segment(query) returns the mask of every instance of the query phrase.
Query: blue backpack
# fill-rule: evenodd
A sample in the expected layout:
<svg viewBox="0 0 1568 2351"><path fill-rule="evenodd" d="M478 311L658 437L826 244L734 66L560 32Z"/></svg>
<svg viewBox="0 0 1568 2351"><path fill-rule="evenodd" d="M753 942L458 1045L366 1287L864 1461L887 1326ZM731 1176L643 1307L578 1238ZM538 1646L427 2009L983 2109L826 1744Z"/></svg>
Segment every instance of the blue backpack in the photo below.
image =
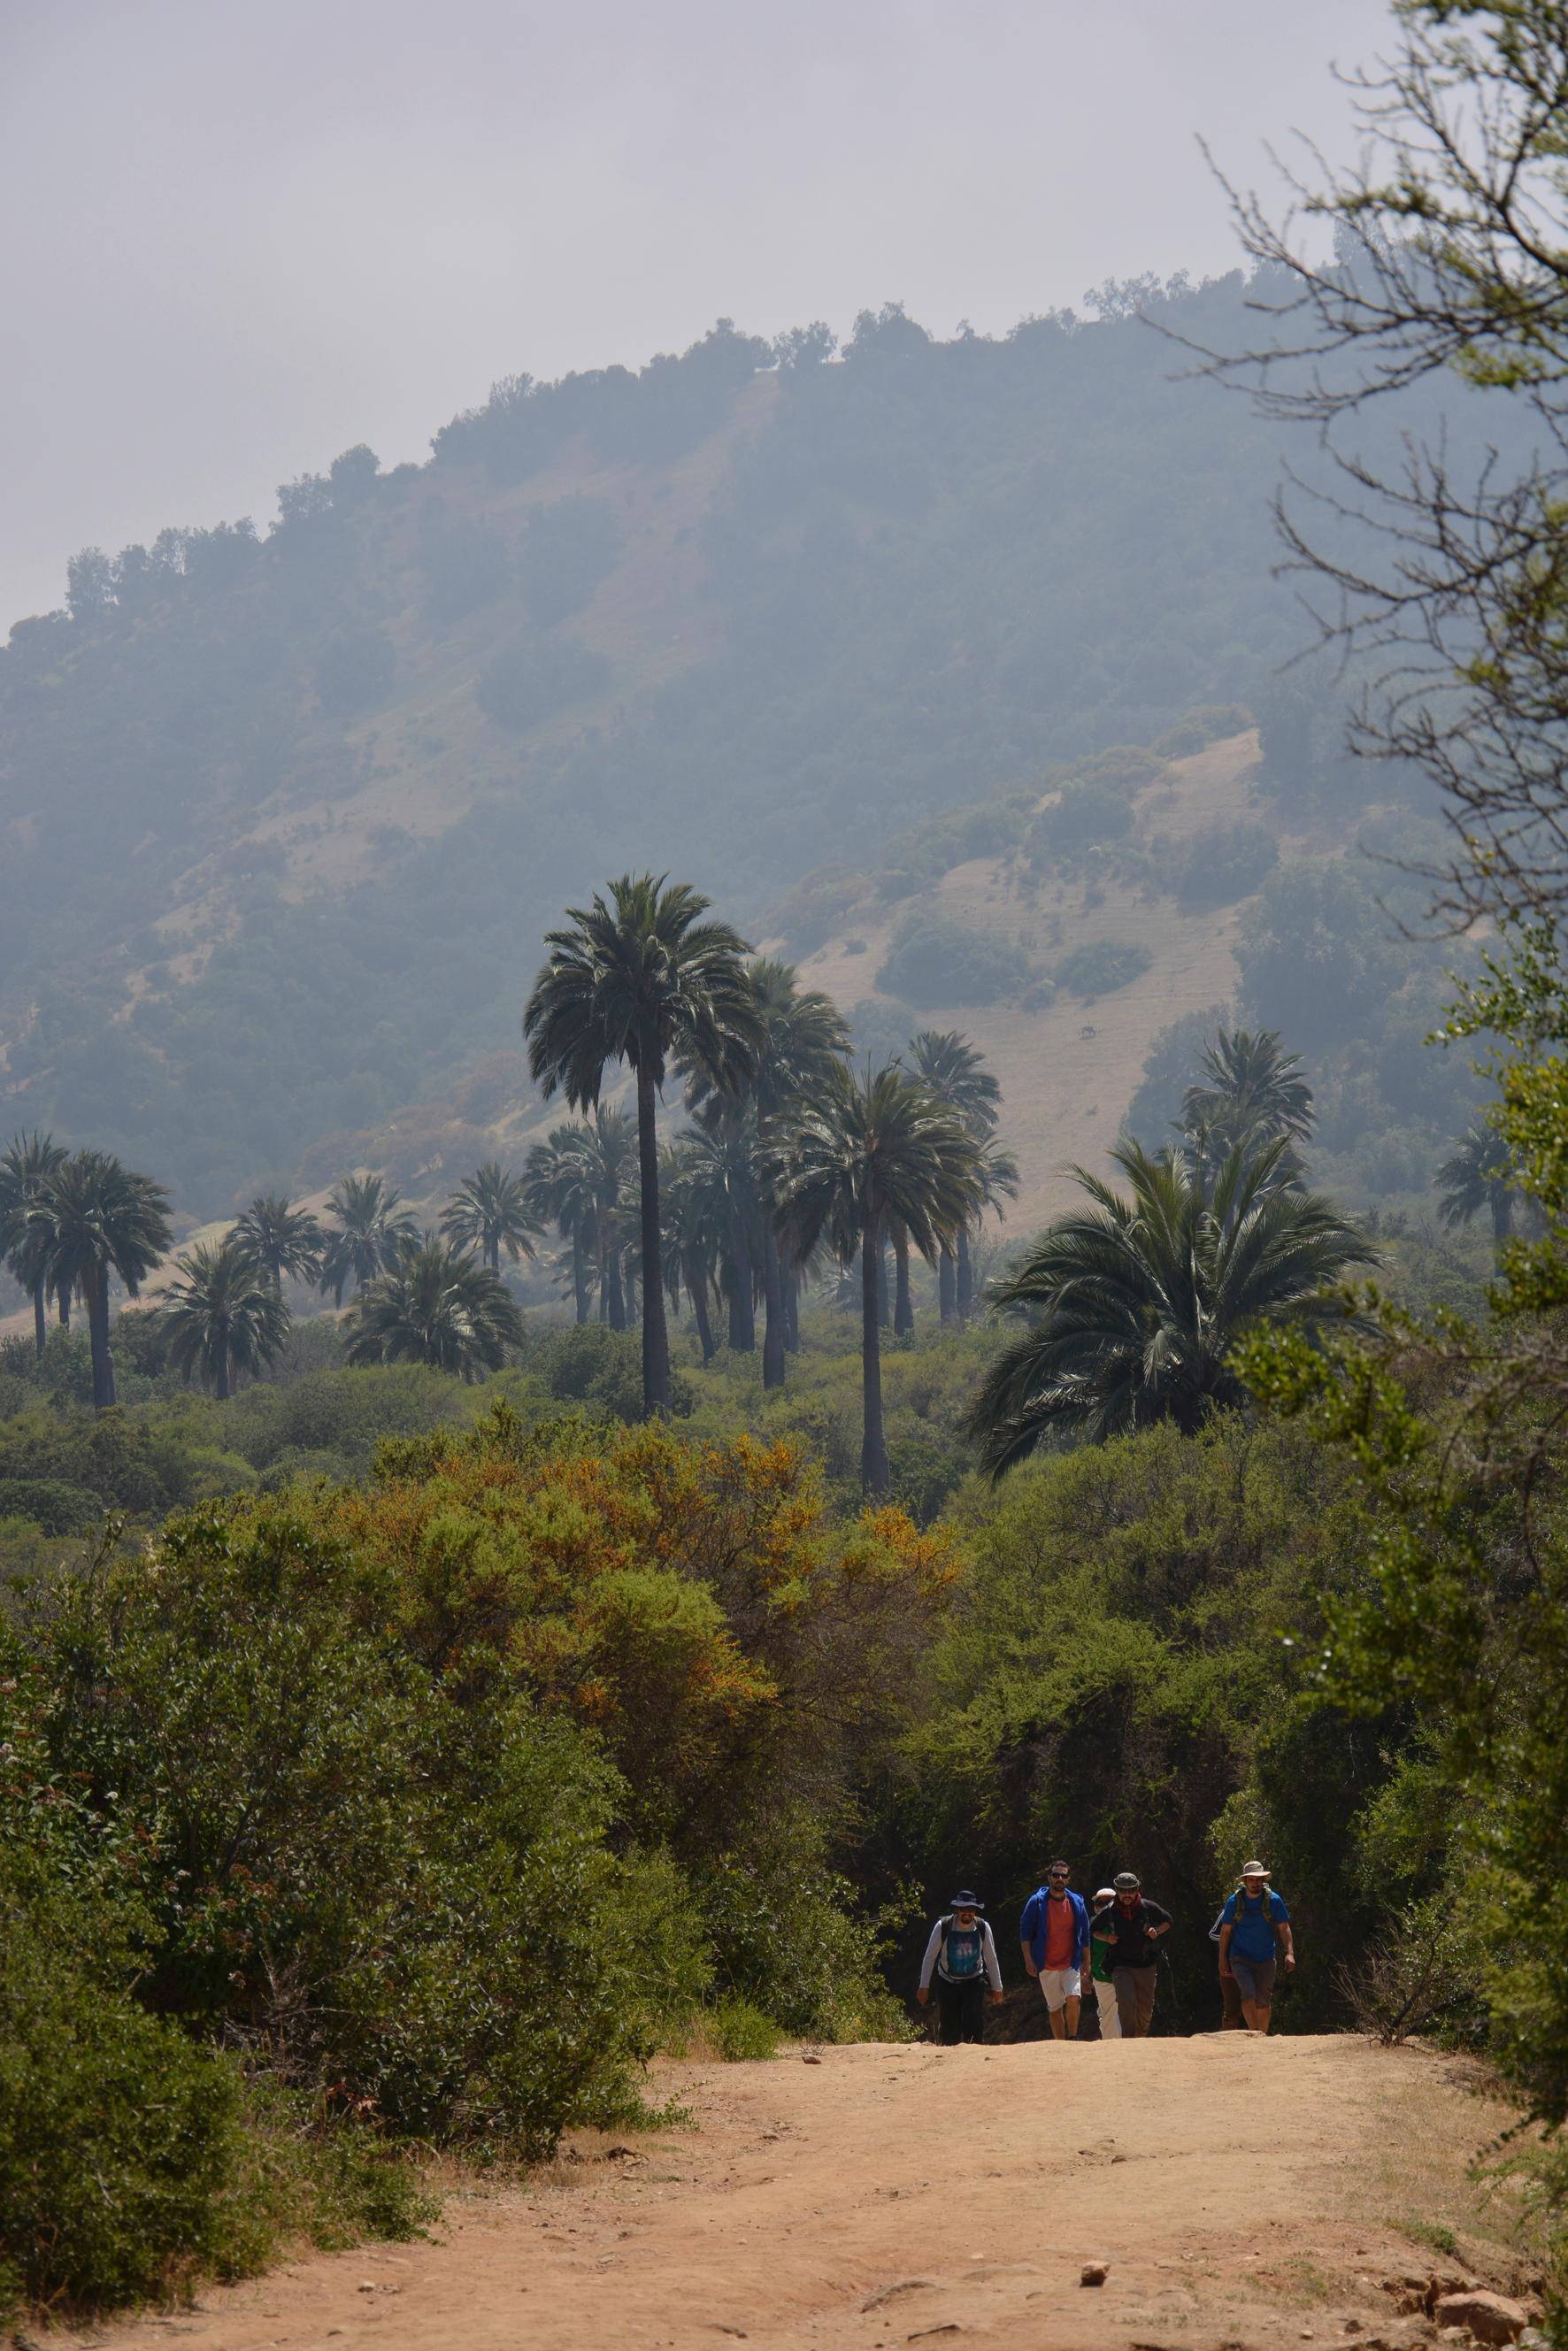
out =
<svg viewBox="0 0 1568 2351"><path fill-rule="evenodd" d="M949 1914L942 1920L942 1941L939 1949L938 1966L941 1972L952 1981L965 1982L978 1977L984 1969L984 1925L978 1917L971 1929L956 1927L954 1914Z"/></svg>

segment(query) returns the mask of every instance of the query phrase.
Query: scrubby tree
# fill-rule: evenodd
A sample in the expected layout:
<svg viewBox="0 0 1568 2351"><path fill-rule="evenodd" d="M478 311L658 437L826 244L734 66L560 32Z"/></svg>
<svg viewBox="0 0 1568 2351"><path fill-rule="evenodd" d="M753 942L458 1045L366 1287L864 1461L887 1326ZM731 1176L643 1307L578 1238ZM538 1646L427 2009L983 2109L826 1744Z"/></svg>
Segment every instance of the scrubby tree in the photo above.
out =
<svg viewBox="0 0 1568 2351"><path fill-rule="evenodd" d="M309 1211L295 1207L288 1196L267 1193L254 1198L236 1221L231 1237L237 1247L248 1255L267 1278L276 1295L280 1295L284 1278L313 1282L320 1273L325 1238L319 1222Z"/></svg>
<svg viewBox="0 0 1568 2351"><path fill-rule="evenodd" d="M702 1074L720 1091L735 1092L756 1063L762 1044L761 1025L743 961L747 945L727 925L702 920L710 903L691 887L646 874L622 876L584 909L568 909L570 927L546 935L549 952L523 1015L532 1073L548 1098L559 1090L579 1110L597 1107L607 1064L623 1061L635 1075L643 1262L653 1270L661 1265L656 1103L670 1068ZM643 1283L643 1361L644 1413L666 1413L672 1401L664 1286L656 1277Z"/></svg>
<svg viewBox="0 0 1568 2351"><path fill-rule="evenodd" d="M925 1086L895 1065L855 1074L841 1069L817 1100L799 1107L776 1188L786 1246L799 1256L825 1238L846 1268L860 1255L862 1298L862 1481L867 1493L885 1494L890 1470L883 1414L878 1271L889 1220L896 1220L929 1263L935 1263L944 1238L953 1236L975 1217L977 1198L974 1143L959 1119Z"/></svg>
<svg viewBox="0 0 1568 2351"><path fill-rule="evenodd" d="M332 1293L335 1305L340 1307L347 1288L361 1287L392 1267L402 1250L418 1240L418 1226L411 1212L402 1207L399 1190L385 1186L378 1175L348 1176L328 1197L328 1210L338 1221L337 1228L326 1231L319 1287Z"/></svg>
<svg viewBox="0 0 1568 2351"><path fill-rule="evenodd" d="M172 1239L166 1192L151 1179L127 1168L114 1155L87 1148L64 1160L42 1183L27 1214L38 1238L47 1285L62 1297L79 1295L88 1311L95 1407L105 1410L116 1401L113 1364L110 1348L109 1288L112 1277L120 1280L131 1298L166 1253Z"/></svg>
<svg viewBox="0 0 1568 2351"><path fill-rule="evenodd" d="M221 1400L228 1398L235 1373L257 1374L277 1354L287 1337L291 1319L267 1270L233 1233L220 1246L199 1245L175 1261L175 1275L159 1314L166 1360L188 1380L193 1374Z"/></svg>
<svg viewBox="0 0 1568 2351"><path fill-rule="evenodd" d="M513 1262L534 1257L533 1238L541 1228L529 1206L525 1181L493 1160L482 1164L474 1174L465 1179L441 1216L441 1229L456 1247L479 1253L492 1271L498 1272L502 1249Z"/></svg>
<svg viewBox="0 0 1568 2351"><path fill-rule="evenodd" d="M1054 1434L1077 1432L1095 1439L1167 1418L1192 1434L1215 1407L1239 1405L1246 1393L1231 1357L1240 1339L1267 1321L1312 1327L1340 1310L1324 1304L1324 1291L1355 1266L1375 1262L1374 1252L1326 1200L1289 1182L1281 1169L1287 1145L1282 1136L1257 1155L1233 1151L1211 1186L1182 1158L1124 1141L1111 1155L1130 1186L1126 1195L1081 1168L1073 1171L1088 1204L1055 1220L991 1296L997 1311L1028 1318L1027 1331L1001 1352L987 1374L970 1418L988 1468L999 1475Z"/></svg>
<svg viewBox="0 0 1568 2351"><path fill-rule="evenodd" d="M482 1371L499 1369L523 1339L522 1317L498 1273L428 1231L414 1245L399 1249L388 1269L363 1286L350 1309L348 1359L351 1364L420 1363L473 1381Z"/></svg>

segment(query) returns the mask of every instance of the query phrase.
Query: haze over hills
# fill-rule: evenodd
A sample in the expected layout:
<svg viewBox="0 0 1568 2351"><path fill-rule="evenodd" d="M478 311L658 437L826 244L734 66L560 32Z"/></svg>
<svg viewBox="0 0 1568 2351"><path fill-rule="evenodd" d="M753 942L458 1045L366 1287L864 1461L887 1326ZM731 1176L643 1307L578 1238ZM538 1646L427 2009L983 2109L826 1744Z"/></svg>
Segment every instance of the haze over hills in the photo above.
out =
<svg viewBox="0 0 1568 2351"><path fill-rule="evenodd" d="M277 525L223 524L72 560L68 610L18 623L0 661L0 803L10 886L0 965L0 1046L8 1122L100 1142L162 1176L190 1215L218 1215L261 1183L322 1185L353 1163L385 1166L418 1197L492 1142L521 1140L540 1115L517 1046L517 1019L549 922L611 872L643 864L695 880L758 940L773 939L844 1001L865 1045L895 1049L910 1020L972 1029L1002 1069L1030 1217L1050 1203L1060 1162L1103 1155L1161 1030L1228 1002L1290 1029L1325 1094L1322 1140L1354 1192L1416 1191L1469 1093L1412 1060L1439 996L1437 968L1383 945L1370 883L1342 854L1369 819L1404 841L1417 822L1385 778L1381 813L1336 753L1338 714L1312 674L1281 673L1303 626L1272 565L1277 437L1131 314L1135 301L1196 340L1241 340L1245 287L1239 277L1201 287L1106 289L1094 319L1033 319L1006 339L934 341L896 307L864 315L842 352L814 328L765 347L724 322L684 357L540 385L517 376L436 434L429 465L383 473L364 448L282 487ZM948 958L921 968L923 928ZM1145 765L1105 751L1154 743Z"/></svg>

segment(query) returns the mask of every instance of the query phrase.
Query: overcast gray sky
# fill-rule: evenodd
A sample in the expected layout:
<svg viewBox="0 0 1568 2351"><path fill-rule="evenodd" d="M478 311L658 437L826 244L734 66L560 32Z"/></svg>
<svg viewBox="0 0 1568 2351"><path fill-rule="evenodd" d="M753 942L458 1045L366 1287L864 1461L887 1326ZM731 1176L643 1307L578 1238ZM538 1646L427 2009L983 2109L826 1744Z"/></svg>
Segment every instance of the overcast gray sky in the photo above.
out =
<svg viewBox="0 0 1568 2351"><path fill-rule="evenodd" d="M66 558L78 546L150 539L162 526L275 513L275 485L368 439L386 464L425 456L431 432L514 370L545 376L685 347L721 314L763 335L820 317L846 330L858 308L895 298L935 331L1001 329L1113 276L1224 269L1234 257L1225 211L1194 143L1201 131L1241 180L1263 177L1262 142L1304 130L1341 154L1350 147L1346 100L1329 73L1373 54L1386 33L1385 0L0 0L0 274L6 359L0 371L0 623L62 601Z"/></svg>

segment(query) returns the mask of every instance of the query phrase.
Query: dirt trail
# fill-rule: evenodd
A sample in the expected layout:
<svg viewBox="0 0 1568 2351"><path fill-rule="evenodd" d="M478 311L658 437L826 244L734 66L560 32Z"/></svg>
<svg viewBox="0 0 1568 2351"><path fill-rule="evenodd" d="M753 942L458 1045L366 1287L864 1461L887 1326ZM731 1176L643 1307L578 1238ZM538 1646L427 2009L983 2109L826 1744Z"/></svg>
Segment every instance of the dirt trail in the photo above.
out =
<svg viewBox="0 0 1568 2351"><path fill-rule="evenodd" d="M1266 2346L1416 2340L1382 2282L1433 2267L1394 2226L1445 2166L1454 2179L1496 2120L1429 2058L1341 2037L1255 2042L1233 2034L1114 2044L1030 2044L986 2050L862 2045L748 2064L669 2067L659 2083L688 2109L692 2126L592 2146L530 2186L454 2198L434 2242L308 2258L254 2283L208 2291L196 2310L68 2339L131 2351L176 2336L187 2351L562 2351L721 2350L725 2342L853 2351L971 2341L1008 2351L1266 2351ZM1404 2147L1427 2171L1389 2178L1386 2151ZM1110 2263L1103 2288L1080 2285L1083 2264Z"/></svg>

